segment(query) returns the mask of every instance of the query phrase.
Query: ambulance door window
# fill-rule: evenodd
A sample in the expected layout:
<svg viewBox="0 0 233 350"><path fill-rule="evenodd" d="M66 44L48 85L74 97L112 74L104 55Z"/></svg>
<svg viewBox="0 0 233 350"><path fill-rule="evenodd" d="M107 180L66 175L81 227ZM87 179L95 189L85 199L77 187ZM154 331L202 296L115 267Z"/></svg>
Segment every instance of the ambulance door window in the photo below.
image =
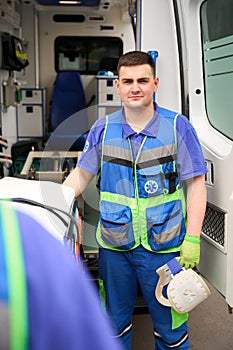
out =
<svg viewBox="0 0 233 350"><path fill-rule="evenodd" d="M232 0L226 0L222 1L216 0L208 0L203 3L201 10L202 43L203 53L204 75L206 105L208 118L212 126L224 135L233 141L233 124L232 120L233 100L233 24L232 20L233 16L233 4Z"/></svg>

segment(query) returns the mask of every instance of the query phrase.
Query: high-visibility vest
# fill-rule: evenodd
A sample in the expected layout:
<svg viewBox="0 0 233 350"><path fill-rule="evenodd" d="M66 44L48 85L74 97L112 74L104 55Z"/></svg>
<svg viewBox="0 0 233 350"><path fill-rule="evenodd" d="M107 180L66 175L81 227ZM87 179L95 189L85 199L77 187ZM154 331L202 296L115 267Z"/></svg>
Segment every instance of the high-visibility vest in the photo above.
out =
<svg viewBox="0 0 233 350"><path fill-rule="evenodd" d="M114 250L130 250L141 244L148 250L157 252L170 251L177 251L183 240L186 230L186 205L184 191L181 185L177 170L176 162L177 154L176 123L177 113L158 107L157 116L159 120L159 125L156 137L145 136L134 161L131 142L123 137L123 131L120 116L121 110L106 117L106 122L102 145L102 154L100 178L99 184L100 188L100 218L97 229L97 240L100 246Z"/></svg>
<svg viewBox="0 0 233 350"><path fill-rule="evenodd" d="M25 272L24 257L19 226L17 219L17 214L15 210L7 205L5 205L0 203L0 325L0 349L20 350L24 350L28 349L28 317L27 294L27 285Z"/></svg>

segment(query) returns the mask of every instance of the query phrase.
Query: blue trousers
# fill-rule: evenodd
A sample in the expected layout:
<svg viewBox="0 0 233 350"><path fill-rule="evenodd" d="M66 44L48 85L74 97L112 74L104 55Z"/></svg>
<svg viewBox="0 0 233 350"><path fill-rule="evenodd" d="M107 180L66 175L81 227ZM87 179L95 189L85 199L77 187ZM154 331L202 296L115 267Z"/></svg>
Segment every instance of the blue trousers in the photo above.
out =
<svg viewBox="0 0 233 350"><path fill-rule="evenodd" d="M99 251L99 277L104 287L106 306L107 311L111 318L116 331L116 336L120 338L126 350L130 350L131 346L132 326L132 316L138 293L138 287L139 285L151 316L154 328L154 333L156 350L173 349L185 350L189 349L189 339L186 321L174 329L172 319L171 308L162 305L155 299L155 288L159 277L155 270L160 267L179 254L177 253L156 253L148 251L144 247L140 246L133 250L125 252L112 251L102 248Z"/></svg>

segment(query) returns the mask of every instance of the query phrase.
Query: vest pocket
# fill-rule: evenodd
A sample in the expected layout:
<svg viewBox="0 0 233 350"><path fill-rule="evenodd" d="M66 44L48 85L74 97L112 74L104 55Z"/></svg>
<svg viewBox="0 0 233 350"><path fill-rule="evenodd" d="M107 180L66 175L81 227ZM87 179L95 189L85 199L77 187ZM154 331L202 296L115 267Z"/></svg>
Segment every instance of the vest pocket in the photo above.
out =
<svg viewBox="0 0 233 350"><path fill-rule="evenodd" d="M133 232L132 221L132 216L130 208L122 205L105 201L101 201L100 206L100 221L101 237L104 242L110 246L115 248L122 249L130 249L135 243Z"/></svg>
<svg viewBox="0 0 233 350"><path fill-rule="evenodd" d="M147 224L148 240L149 244L152 249L157 251L172 248L178 246L182 243L185 232L185 225L182 210L182 206L181 201L173 201L171 202L165 203L156 207L147 209Z"/></svg>
<svg viewBox="0 0 233 350"><path fill-rule="evenodd" d="M140 197L146 198L163 194L164 184L164 178L163 173L160 172L160 166L159 165L148 168L139 169L138 172L137 176L138 188L140 195Z"/></svg>

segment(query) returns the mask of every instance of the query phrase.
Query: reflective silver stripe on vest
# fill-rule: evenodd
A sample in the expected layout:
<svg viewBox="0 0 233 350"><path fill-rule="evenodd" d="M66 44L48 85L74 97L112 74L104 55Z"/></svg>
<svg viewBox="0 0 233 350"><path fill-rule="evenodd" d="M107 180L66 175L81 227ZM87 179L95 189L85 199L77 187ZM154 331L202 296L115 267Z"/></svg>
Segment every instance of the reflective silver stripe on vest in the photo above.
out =
<svg viewBox="0 0 233 350"><path fill-rule="evenodd" d="M132 167L132 153L130 149L129 150L124 148L113 146L115 145L108 145L104 144L103 149L103 160L106 161L113 161L114 163L114 159L119 159L122 161L129 162L129 163Z"/></svg>
<svg viewBox="0 0 233 350"><path fill-rule="evenodd" d="M152 162L163 163L167 161L166 159L168 158L172 158L168 160L171 161L176 159L176 146L175 144L171 144L169 145L163 146L151 149L143 150L140 154L139 158L138 163L146 163L152 161ZM164 158L164 162L163 160Z"/></svg>
<svg viewBox="0 0 233 350"><path fill-rule="evenodd" d="M132 159L132 153L130 149L129 150L124 148L113 146L115 145L108 145L104 144L104 147L103 152L105 156L120 158L122 158L131 161Z"/></svg>
<svg viewBox="0 0 233 350"><path fill-rule="evenodd" d="M140 154L139 161L141 162L145 162L153 159L156 158L156 159L163 158L171 156L175 157L176 153L176 145L174 144L170 144L168 145L162 146L150 149L143 150ZM103 150L104 156L115 158L119 158L124 159L130 161L132 161L132 155L131 150L130 150L112 145L108 145L104 144Z"/></svg>
<svg viewBox="0 0 233 350"><path fill-rule="evenodd" d="M125 228L125 232L119 232L115 231L113 232L102 225L101 224L101 229L102 235L106 238L112 239L113 236L116 243L125 243L123 242L127 241L128 237L127 231L128 231L128 223L124 224Z"/></svg>
<svg viewBox="0 0 233 350"><path fill-rule="evenodd" d="M181 228L181 223L177 224L179 225L174 226L171 228L165 231L164 231L159 234L154 234L153 232L154 241L155 243L160 244L165 243L169 238L169 240L174 238L178 236L179 236Z"/></svg>
<svg viewBox="0 0 233 350"><path fill-rule="evenodd" d="M176 159L176 144L171 144L169 145L163 146L151 149L144 150L140 153L138 162L137 163L137 168L144 168L172 161ZM131 168L133 164L132 159L132 155L131 151L123 148L105 144L103 150L103 161L110 162L127 166Z"/></svg>
<svg viewBox="0 0 233 350"><path fill-rule="evenodd" d="M10 349L9 338L10 340L9 333L9 313L8 306L6 303L2 303L1 301L0 306L0 350L8 350Z"/></svg>

